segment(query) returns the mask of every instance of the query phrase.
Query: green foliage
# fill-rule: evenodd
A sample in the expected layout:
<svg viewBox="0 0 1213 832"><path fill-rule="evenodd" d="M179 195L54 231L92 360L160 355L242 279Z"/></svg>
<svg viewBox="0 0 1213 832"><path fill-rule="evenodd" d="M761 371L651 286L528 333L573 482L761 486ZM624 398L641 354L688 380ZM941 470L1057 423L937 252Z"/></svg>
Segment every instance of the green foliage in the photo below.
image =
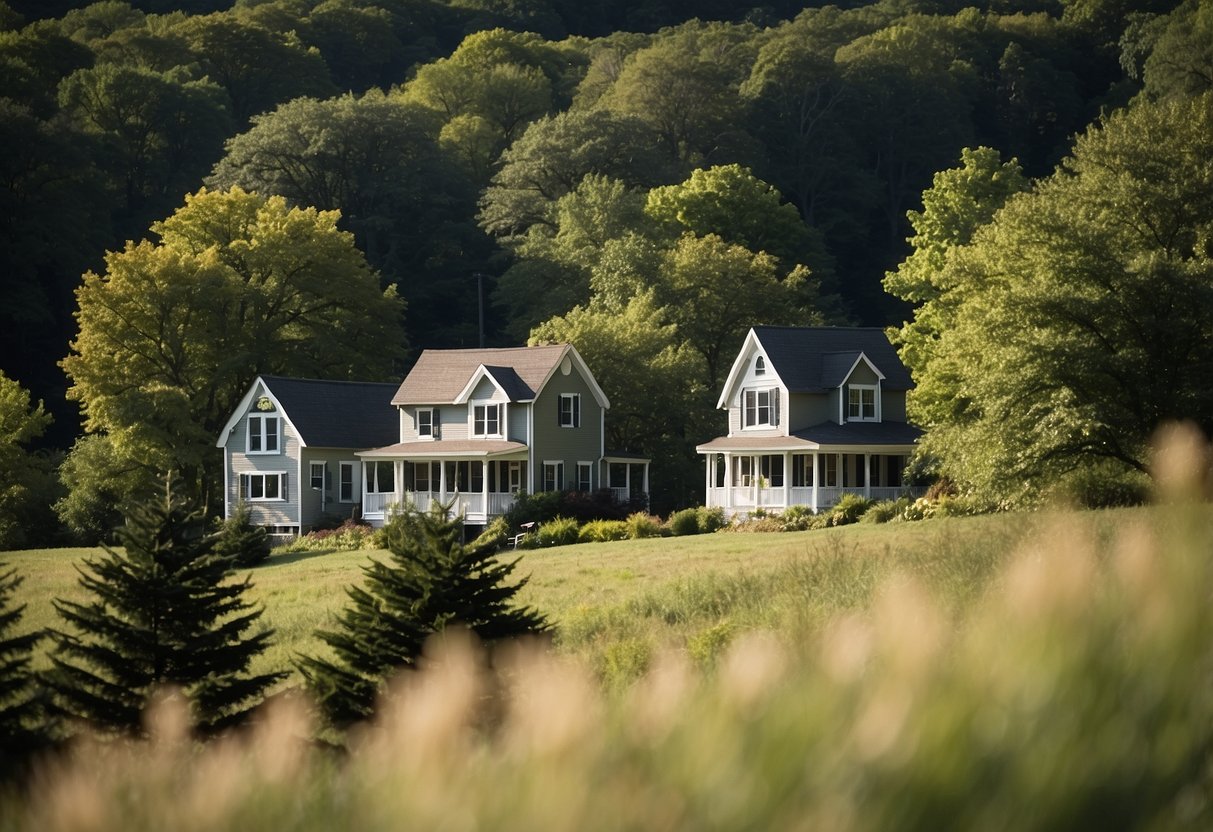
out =
<svg viewBox="0 0 1213 832"><path fill-rule="evenodd" d="M234 566L242 568L256 566L269 558L271 551L271 545L266 527L254 525L251 521L251 511L247 503L242 501L237 504L231 517L219 523L218 534L214 547L215 552L231 559Z"/></svg>
<svg viewBox="0 0 1213 832"><path fill-rule="evenodd" d="M712 507L702 506L697 509L697 517L700 533L705 534L713 533L724 528L727 524L723 509L719 507Z"/></svg>
<svg viewBox="0 0 1213 832"><path fill-rule="evenodd" d="M387 562L373 560L364 569L364 586L347 588L350 601L336 619L334 629L318 630L317 635L332 651L334 658L304 656L297 665L329 723L340 727L370 717L386 680L395 672L414 666L428 637L455 625L466 627L485 644L548 631L546 618L531 608L514 605L514 596L527 582L508 583L516 562L496 561L493 545L461 545L463 519L448 517L448 508L437 504L427 514L409 510L393 516L385 527L385 544L390 554Z"/></svg>
<svg viewBox="0 0 1213 832"><path fill-rule="evenodd" d="M386 376L401 353L400 303L391 287L385 292L348 235L337 230L335 213L289 208L281 197L264 198L235 188L225 192L200 191L170 218L152 227L160 242L144 241L108 255L105 274L88 273L77 292L79 332L62 364L72 382L68 396L81 403L88 432L107 434L117 463L149 471L180 470L186 488L197 489L216 483L219 464L213 441L258 372L315 377Z"/></svg>
<svg viewBox="0 0 1213 832"><path fill-rule="evenodd" d="M16 631L26 606L13 604L13 597L23 580L15 571L0 563L0 782L5 781L26 762L29 756L45 744L46 739L35 689L35 676L32 667L33 651L44 634L40 632L21 633Z"/></svg>
<svg viewBox="0 0 1213 832"><path fill-rule="evenodd" d="M539 525L536 531L538 545L544 547L568 545L578 543L579 529L577 520L573 518L558 517Z"/></svg>
<svg viewBox="0 0 1213 832"><path fill-rule="evenodd" d="M493 547L501 550L506 544L508 539L513 533L509 521L506 516L502 515L495 518L487 525L482 533L472 543L472 547Z"/></svg>
<svg viewBox="0 0 1213 832"><path fill-rule="evenodd" d="M215 551L216 536L207 534L203 513L173 494L166 494L131 508L125 526L117 534L123 549L105 548L105 556L85 561L80 571L80 586L91 598L84 602L57 600L54 607L75 632L54 631L56 649L51 658L54 669L46 679L62 712L101 731L135 735L143 731L142 712L160 687L178 687L190 705L192 723L205 734L243 721L267 689L286 675L278 673L248 675L249 663L265 650L272 633L264 629L247 636L263 613L243 598L251 582L231 580L232 559Z"/></svg>
<svg viewBox="0 0 1213 832"><path fill-rule="evenodd" d="M367 524L347 519L336 527L329 529L318 529L311 531L275 548L276 553L346 551L382 548L386 535Z"/></svg>
<svg viewBox="0 0 1213 832"><path fill-rule="evenodd" d="M808 506L794 505L787 508L779 515L778 519L783 531L801 531L816 527L814 523L818 518Z"/></svg>
<svg viewBox="0 0 1213 832"><path fill-rule="evenodd" d="M737 635L737 626L729 620L725 619L700 631L689 638L687 642L687 650L691 658L700 669L706 671L713 671Z"/></svg>
<svg viewBox="0 0 1213 832"><path fill-rule="evenodd" d="M1106 464L1080 468L1058 482L1054 493L1063 500L1081 508L1106 508L1146 504L1151 495L1151 480L1145 473L1138 471L1127 471L1121 466Z"/></svg>
<svg viewBox="0 0 1213 832"><path fill-rule="evenodd" d="M932 361L920 369L910 411L928 428L923 450L938 457L944 474L997 502L1033 502L1073 469L1110 463L1126 471L1144 471L1148 439L1162 421L1188 419L1206 427L1213 425L1213 390L1198 369L1213 361L1207 321L1213 313L1213 261L1208 243L1213 221L1213 93L1197 99L1140 100L1079 138L1072 158L1031 192L1013 196L969 244L950 251L941 280L971 287L956 308L955 325L940 331Z"/></svg>
<svg viewBox="0 0 1213 832"><path fill-rule="evenodd" d="M871 501L858 494L852 493L845 493L834 506L829 510L827 522L829 526L840 526L858 522L860 518L868 509L872 505Z"/></svg>
<svg viewBox="0 0 1213 832"><path fill-rule="evenodd" d="M32 405L28 391L0 371L0 550L22 548L42 542L49 542L48 528L52 521L47 516L54 481L48 460L43 456L28 450L29 443L39 438L52 420L40 402Z"/></svg>
<svg viewBox="0 0 1213 832"><path fill-rule="evenodd" d="M875 524L891 522L900 519L913 502L908 496L895 500L875 501L861 517L859 522L869 524Z"/></svg>
<svg viewBox="0 0 1213 832"><path fill-rule="evenodd" d="M85 544L95 544L102 541L112 542L114 530L122 524L124 508L131 502L149 497L151 486L142 464L117 450L113 437L105 434L80 436L60 466L59 476L66 493L53 504L56 515L78 541Z"/></svg>
<svg viewBox="0 0 1213 832"><path fill-rule="evenodd" d="M671 536L679 536L700 534L699 512L697 508L687 508L670 515L666 522L665 526Z"/></svg>
<svg viewBox="0 0 1213 832"><path fill-rule="evenodd" d="M578 542L584 543L593 542L609 542L623 540L628 538L628 525L626 521L620 520L592 520L581 527L578 533Z"/></svg>
<svg viewBox="0 0 1213 832"><path fill-rule="evenodd" d="M628 516L626 522L628 539L641 539L663 536L663 527L660 519L643 512L636 512Z"/></svg>

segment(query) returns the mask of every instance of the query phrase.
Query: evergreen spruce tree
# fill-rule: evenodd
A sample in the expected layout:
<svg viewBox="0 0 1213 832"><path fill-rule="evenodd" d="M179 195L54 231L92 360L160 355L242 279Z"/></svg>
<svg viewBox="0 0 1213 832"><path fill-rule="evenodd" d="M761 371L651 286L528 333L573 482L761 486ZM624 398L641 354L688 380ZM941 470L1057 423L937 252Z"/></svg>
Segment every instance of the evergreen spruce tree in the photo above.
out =
<svg viewBox="0 0 1213 832"><path fill-rule="evenodd" d="M266 527L254 525L251 521L251 513L247 503L241 502L237 504L234 514L220 525L215 549L218 553L229 557L236 567L250 567L258 565L269 558L271 551L271 545Z"/></svg>
<svg viewBox="0 0 1213 832"><path fill-rule="evenodd" d="M512 606L511 600L527 581L507 583L517 561L497 561L493 544L462 544L462 518L448 518L448 508L437 504L429 513L410 511L395 516L386 526L386 543L391 556L387 563L374 561L364 568L365 586L347 588L350 602L338 616L335 629L317 631L317 636L331 647L337 658L302 657L297 664L313 695L331 724L342 728L369 716L386 679L394 672L414 665L428 637L452 624L466 627L485 643L549 631L546 617L529 607Z"/></svg>
<svg viewBox="0 0 1213 832"><path fill-rule="evenodd" d="M171 483L166 482L166 496L133 507L118 535L123 550L105 548L105 557L86 560L79 582L94 598L86 604L55 600L58 613L79 632L75 635L57 631L52 673L47 679L64 714L86 721L98 730L134 734L141 730L141 714L151 694L161 685L180 688L190 703L195 726L201 734L211 733L236 723L261 701L265 690L286 674L246 675L250 662L265 649L272 634L268 629L246 636L262 614L243 598L251 581L229 581L232 559L215 551L216 534L207 534L204 514L171 493Z"/></svg>
<svg viewBox="0 0 1213 832"><path fill-rule="evenodd" d="M12 605L12 596L23 580L11 569L6 571L0 564L0 780L6 779L21 767L28 757L44 745L47 738L40 720L40 706L35 696L34 685L35 675L31 666L32 651L44 634L36 631L19 635L15 630L24 612L25 605L17 606Z"/></svg>

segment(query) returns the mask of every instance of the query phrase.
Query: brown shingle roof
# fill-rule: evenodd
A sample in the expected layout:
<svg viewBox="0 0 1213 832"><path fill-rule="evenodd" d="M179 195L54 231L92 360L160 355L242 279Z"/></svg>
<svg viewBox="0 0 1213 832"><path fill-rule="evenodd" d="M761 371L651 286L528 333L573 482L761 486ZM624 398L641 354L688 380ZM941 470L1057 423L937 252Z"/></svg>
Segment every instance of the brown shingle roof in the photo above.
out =
<svg viewBox="0 0 1213 832"><path fill-rule="evenodd" d="M489 349L427 350L423 352L391 401L392 405L438 404L453 403L480 365L485 365L506 390L512 401L532 400L545 380L557 366L567 350L567 345L542 346ZM503 371L504 367L512 370L516 379Z"/></svg>

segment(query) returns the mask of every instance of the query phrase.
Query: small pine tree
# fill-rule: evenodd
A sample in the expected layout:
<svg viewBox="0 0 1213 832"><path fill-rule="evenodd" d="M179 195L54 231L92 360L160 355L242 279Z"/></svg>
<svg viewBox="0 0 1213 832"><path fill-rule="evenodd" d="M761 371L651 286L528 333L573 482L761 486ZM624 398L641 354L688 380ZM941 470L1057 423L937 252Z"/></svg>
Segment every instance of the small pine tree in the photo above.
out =
<svg viewBox="0 0 1213 832"><path fill-rule="evenodd" d="M317 636L334 650L336 660L302 656L297 665L329 722L340 728L369 717L385 681L394 671L414 665L428 637L454 623L466 627L486 643L549 631L545 617L529 607L510 606L514 595L527 583L525 578L514 584L507 583L517 561L496 561L492 541L462 545L462 519L448 517L449 508L436 504L429 513L410 511L397 515L385 527L386 546L392 555L388 563L374 561L364 568L365 587L348 587L350 602L337 617L337 629L317 631Z"/></svg>
<svg viewBox="0 0 1213 832"><path fill-rule="evenodd" d="M0 564L0 780L5 779L19 769L31 755L45 744L47 739L39 718L40 707L34 695L34 673L31 666L32 651L43 635L40 631L18 634L14 631L24 613L25 605L14 606L10 600L23 579L13 570L5 571Z"/></svg>
<svg viewBox="0 0 1213 832"><path fill-rule="evenodd" d="M149 698L159 686L177 686L191 703L193 720L200 733L211 733L240 721L261 700L265 690L286 674L246 675L251 660L265 649L272 634L268 629L245 637L263 612L243 599L251 581L225 581L232 572L232 560L214 551L216 535L206 533L205 515L172 494L167 481L165 497L133 507L117 535L124 550L105 548L105 557L86 560L79 582L94 598L89 604L55 600L57 612L79 632L78 636L55 631L56 649L51 658L54 668L47 678L60 709L69 716L86 721L99 730L131 734L141 731L141 714Z"/></svg>
<svg viewBox="0 0 1213 832"><path fill-rule="evenodd" d="M269 558L271 551L271 545L267 530L262 526L256 526L251 521L251 514L248 504L239 502L232 516L220 524L214 551L230 558L235 566L245 568L256 566Z"/></svg>

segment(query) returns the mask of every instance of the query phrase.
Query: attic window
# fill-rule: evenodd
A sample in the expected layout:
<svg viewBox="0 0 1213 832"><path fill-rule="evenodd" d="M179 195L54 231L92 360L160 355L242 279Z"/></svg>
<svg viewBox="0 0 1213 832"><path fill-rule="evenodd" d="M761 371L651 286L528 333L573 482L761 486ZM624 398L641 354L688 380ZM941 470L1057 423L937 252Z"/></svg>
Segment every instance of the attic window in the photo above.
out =
<svg viewBox="0 0 1213 832"><path fill-rule="evenodd" d="M250 454L275 454L280 452L279 434L280 422L277 416L259 415L255 414L248 417L247 425L246 452Z"/></svg>
<svg viewBox="0 0 1213 832"><path fill-rule="evenodd" d="M877 421L876 401L877 397L877 390L876 386L848 384L848 421Z"/></svg>
<svg viewBox="0 0 1213 832"><path fill-rule="evenodd" d="M754 368L754 376L760 376L765 375L766 369L765 360L762 356L758 356L755 361Z"/></svg>

